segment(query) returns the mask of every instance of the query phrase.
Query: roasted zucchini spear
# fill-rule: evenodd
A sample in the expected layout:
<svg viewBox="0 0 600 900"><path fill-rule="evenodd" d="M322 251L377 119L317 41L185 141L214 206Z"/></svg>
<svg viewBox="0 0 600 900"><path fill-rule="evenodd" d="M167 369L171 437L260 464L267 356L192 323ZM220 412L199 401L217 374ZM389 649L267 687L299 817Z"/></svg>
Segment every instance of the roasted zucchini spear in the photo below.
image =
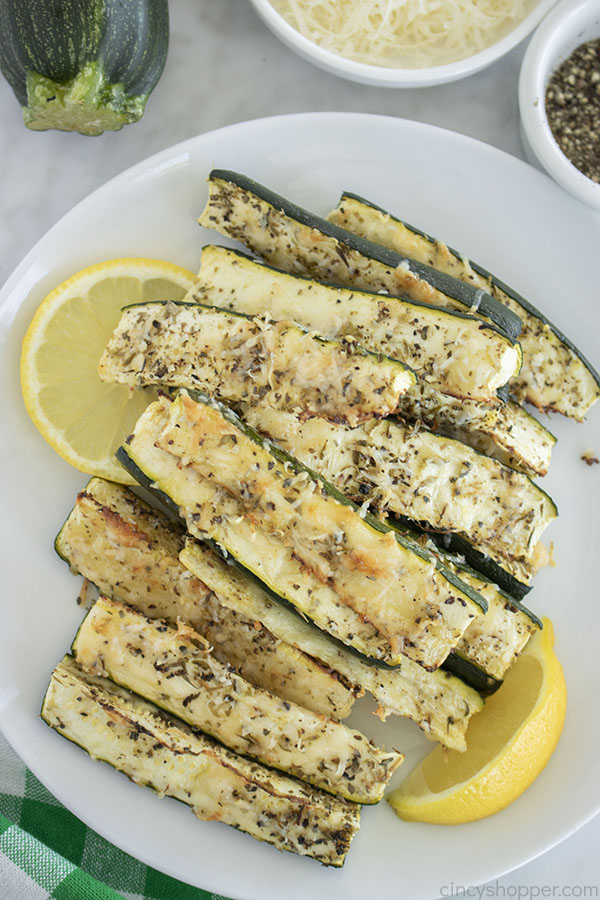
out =
<svg viewBox="0 0 600 900"><path fill-rule="evenodd" d="M199 394L180 393L173 403L166 396L148 407L117 457L134 476L163 493L179 510L191 534L212 541L325 630L362 653L388 664L397 664L404 654L430 669L440 665L473 618L487 607L482 598L429 554L368 515L310 469L268 442L221 404Z"/></svg>
<svg viewBox="0 0 600 900"><path fill-rule="evenodd" d="M403 759L402 754L377 748L361 733L275 696L247 682L229 666L218 661L206 639L187 626L172 628L161 620L151 620L126 605L101 596L84 620L73 643L72 652L79 665L92 674L105 675L219 741L232 750L293 775L316 787L357 802L373 804L379 801L391 776Z"/></svg>
<svg viewBox="0 0 600 900"><path fill-rule="evenodd" d="M472 714L478 712L483 706L483 699L474 689L441 669L430 673L406 657L393 669L373 666L280 603L238 567L229 565L205 544L189 538L180 556L184 565L215 592L221 602L242 616L260 623L274 635L328 665L360 690L369 692L379 705L377 714L384 720L390 715L410 717L427 735L448 747L461 751L466 748L464 735Z"/></svg>
<svg viewBox="0 0 600 900"><path fill-rule="evenodd" d="M520 318L484 291L379 245L363 239L304 210L244 175L232 171L215 169L210 174L208 203L198 223L237 240L279 268L327 282L368 290L379 291L465 312L476 311L478 315L491 321L513 341L517 338L521 329Z"/></svg>
<svg viewBox="0 0 600 900"><path fill-rule="evenodd" d="M235 754L213 740L191 729L181 721L166 715L155 706L104 678L91 675L82 670L69 655L53 671L41 712L42 719L59 733L86 751L92 758L106 762L138 784L152 788L160 796L171 796L190 806L198 819L223 822L283 850L314 858L325 865L341 867L360 822L360 806L332 796Z"/></svg>
<svg viewBox="0 0 600 900"><path fill-rule="evenodd" d="M405 658L398 670L381 670L367 664L268 595L237 567L232 567L206 545L191 540L183 550L182 530L157 510L144 503L129 489L94 477L79 496L55 543L57 550L70 566L96 584L103 593L126 602L151 618L164 618L173 626L181 619L208 638L219 661L230 662L245 679L317 713L340 719L350 712L354 695L369 691L377 700L382 718L389 714L411 716L430 736L455 749L464 750L464 733L472 713L482 707L481 697L460 681L443 672L427 673L418 665ZM176 556L181 548L181 563Z"/></svg>
<svg viewBox="0 0 600 900"><path fill-rule="evenodd" d="M552 452L557 438L533 416L517 403L510 400L502 406L495 409L493 415L479 425L471 426L462 422L459 414L448 428L441 427L440 432L456 437L475 449L531 477L545 476L549 468Z"/></svg>
<svg viewBox="0 0 600 900"><path fill-rule="evenodd" d="M225 402L262 402L277 408L356 424L362 420L391 413L397 408L400 396L416 383L415 374L403 362L363 350L352 338L326 340L306 332L289 321L274 321L192 303L178 302L152 302L126 307L99 364L99 375L104 380L139 387L154 385L199 388Z"/></svg>
<svg viewBox="0 0 600 900"><path fill-rule="evenodd" d="M547 474L553 448L556 438L532 416L516 403L510 400L501 406L492 408L487 405L468 400L461 400L443 395L423 382L418 382L412 390L400 399L397 415L408 423L423 424L430 430L458 439L481 452L531 476Z"/></svg>
<svg viewBox="0 0 600 900"><path fill-rule="evenodd" d="M187 298L252 315L268 315L277 320L292 320L329 338L353 337L364 347L408 363L421 379L444 394L497 403L496 392L514 371L520 354L518 346L474 316L405 299L325 284L275 269L240 252L219 246L208 246L203 249L198 281Z"/></svg>
<svg viewBox="0 0 600 900"><path fill-rule="evenodd" d="M482 325L481 320L455 311L367 292L324 284L278 270L234 250L216 246L204 247L197 283L187 299L215 304L247 314L269 314L275 318L290 318L307 328L314 328L330 338L350 334L371 350L398 357L409 363L419 376L417 384L401 397L397 412L406 421L423 423L428 427L454 437L528 474L543 475L547 472L555 437L516 403L497 404L492 390L506 379L506 372L498 378L503 354L510 352L510 344L500 335ZM485 404L468 398L478 394L489 399ZM472 365L474 358L479 358L477 370Z"/></svg>
<svg viewBox="0 0 600 900"><path fill-rule="evenodd" d="M528 585L534 572L535 549L544 530L558 514L552 499L526 476L469 448L459 441L406 425L392 419L368 422L353 428L316 419L303 421L294 415L277 410L244 405L243 415L248 424L317 472L358 503L368 501L376 513L389 513L421 523L426 530L457 533L467 542L523 583Z"/></svg>
<svg viewBox="0 0 600 900"><path fill-rule="evenodd" d="M440 556L446 566L455 571L460 578L484 596L488 604L487 612L473 621L456 647L444 663L444 668L452 672L485 695L494 692L500 685L500 681L535 631L542 628L542 620L518 599L504 590L499 585L468 565L464 557L452 553L436 544L427 533L418 534L411 523L390 519L389 522L403 534L409 536Z"/></svg>
<svg viewBox="0 0 600 900"><path fill-rule="evenodd" d="M275 637L253 615L249 617L222 604L213 591L187 571L178 558L186 540L182 527L145 503L128 488L93 477L78 498L55 542L56 550L74 572L81 574L108 596L127 603L149 617L165 619L173 627L181 620L209 639L218 661L232 664L244 679L329 718L343 719L351 712L354 694L332 670L285 640Z"/></svg>
<svg viewBox="0 0 600 900"><path fill-rule="evenodd" d="M600 395L600 376L576 346L532 304L481 266L434 238L396 218L386 211L356 195L344 192L335 210L328 215L329 221L353 233L434 268L445 275L455 277L477 289L485 291L522 319L522 330L519 338L523 351L523 367L511 383L511 392L522 402L528 402L545 412L553 411L581 420Z"/></svg>

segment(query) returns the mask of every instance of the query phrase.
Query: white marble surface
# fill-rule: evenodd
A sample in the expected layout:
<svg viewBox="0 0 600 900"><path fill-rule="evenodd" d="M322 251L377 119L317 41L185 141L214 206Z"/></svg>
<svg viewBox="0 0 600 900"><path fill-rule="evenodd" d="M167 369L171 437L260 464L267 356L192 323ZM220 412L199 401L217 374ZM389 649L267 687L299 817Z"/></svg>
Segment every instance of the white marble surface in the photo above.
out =
<svg viewBox="0 0 600 900"><path fill-rule="evenodd" d="M0 283L41 236L80 199L114 175L143 158L182 139L238 121L284 113L324 110L371 112L419 120L467 134L524 158L518 131L517 82L524 47L520 47L486 71L451 85L414 90L386 90L352 84L320 71L291 54L267 30L245 0L171 0L171 44L165 72L149 102L145 120L122 131L93 139L58 132L32 133L23 127L20 110L7 84L0 80ZM457 894L457 886L447 886L446 896L489 897L598 897L600 893L600 816L558 847L532 863L477 891L473 885L467 894Z"/></svg>

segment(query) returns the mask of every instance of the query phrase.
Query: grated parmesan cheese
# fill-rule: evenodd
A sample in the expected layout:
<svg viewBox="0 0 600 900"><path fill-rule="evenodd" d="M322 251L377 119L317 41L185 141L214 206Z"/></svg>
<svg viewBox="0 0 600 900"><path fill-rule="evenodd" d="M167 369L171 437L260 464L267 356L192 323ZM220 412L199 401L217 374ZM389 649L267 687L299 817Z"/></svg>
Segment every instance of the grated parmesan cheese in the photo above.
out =
<svg viewBox="0 0 600 900"><path fill-rule="evenodd" d="M271 0L273 7L302 35L327 50L358 62L392 68L419 68L446 64L469 56L495 43L511 30L533 8L532 0Z"/></svg>

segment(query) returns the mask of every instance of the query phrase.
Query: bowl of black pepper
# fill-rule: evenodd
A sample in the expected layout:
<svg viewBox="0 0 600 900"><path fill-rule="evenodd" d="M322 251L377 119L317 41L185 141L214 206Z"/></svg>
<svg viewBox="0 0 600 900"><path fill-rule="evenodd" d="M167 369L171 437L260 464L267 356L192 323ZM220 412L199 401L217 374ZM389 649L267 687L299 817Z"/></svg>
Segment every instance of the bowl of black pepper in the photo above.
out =
<svg viewBox="0 0 600 900"><path fill-rule="evenodd" d="M531 41L524 58L519 81L519 102L523 143L531 161L540 165L565 189L581 201L600 211L600 0L562 0L542 22Z"/></svg>

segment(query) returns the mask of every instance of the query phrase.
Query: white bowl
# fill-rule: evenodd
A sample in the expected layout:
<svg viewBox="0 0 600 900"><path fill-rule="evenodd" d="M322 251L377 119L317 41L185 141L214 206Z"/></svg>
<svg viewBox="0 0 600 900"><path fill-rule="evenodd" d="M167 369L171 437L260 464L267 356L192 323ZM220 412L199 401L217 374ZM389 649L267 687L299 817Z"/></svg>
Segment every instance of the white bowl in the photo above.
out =
<svg viewBox="0 0 600 900"><path fill-rule="evenodd" d="M593 182L577 169L561 151L551 132L547 119L544 100L547 82L558 66L581 44L600 37L600 3L596 0L563 0L545 19L532 39L522 63L519 86L519 101L523 142L531 161L540 163L560 185L578 199L592 207L600 210L600 185Z"/></svg>
<svg viewBox="0 0 600 900"><path fill-rule="evenodd" d="M526 17L513 29L493 45L468 57L449 64L432 67L413 69L404 69L370 65L354 61L325 49L303 36L276 11L268 0L250 0L256 11L273 33L299 55L326 71L356 82L383 87L411 88L428 86L458 80L485 68L510 51L521 41L528 36L554 5L557 0L540 0Z"/></svg>

